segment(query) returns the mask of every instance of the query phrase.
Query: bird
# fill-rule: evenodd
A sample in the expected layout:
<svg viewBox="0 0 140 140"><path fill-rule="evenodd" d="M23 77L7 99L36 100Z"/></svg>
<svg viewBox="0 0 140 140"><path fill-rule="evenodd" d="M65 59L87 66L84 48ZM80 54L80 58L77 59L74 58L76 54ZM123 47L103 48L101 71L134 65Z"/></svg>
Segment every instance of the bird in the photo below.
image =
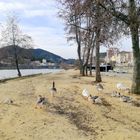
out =
<svg viewBox="0 0 140 140"><path fill-rule="evenodd" d="M119 92L115 91L113 91L111 95L113 97L121 97L121 94Z"/></svg>
<svg viewBox="0 0 140 140"><path fill-rule="evenodd" d="M98 92L98 93L102 91L104 88L102 87L104 86L99 83L96 84L96 88Z"/></svg>
<svg viewBox="0 0 140 140"><path fill-rule="evenodd" d="M95 104L102 104L103 102L101 98L99 97L94 100Z"/></svg>
<svg viewBox="0 0 140 140"><path fill-rule="evenodd" d="M121 90L125 90L126 88L126 86L122 83L117 83L117 86L116 84L117 89Z"/></svg>
<svg viewBox="0 0 140 140"><path fill-rule="evenodd" d="M126 86L125 92L130 94L131 93L131 89L127 87Z"/></svg>
<svg viewBox="0 0 140 140"><path fill-rule="evenodd" d="M57 91L57 89L55 87L55 82L53 80L53 84L51 90L50 89L52 97L54 97L54 95Z"/></svg>
<svg viewBox="0 0 140 140"><path fill-rule="evenodd" d="M94 100L100 97L98 96L92 96L92 97Z"/></svg>
<svg viewBox="0 0 140 140"><path fill-rule="evenodd" d="M9 105L14 103L12 99L8 98L6 98L3 102L4 104L8 104Z"/></svg>
<svg viewBox="0 0 140 140"><path fill-rule="evenodd" d="M94 100L92 96L91 97L91 93L88 97L88 101L92 103L94 103Z"/></svg>
<svg viewBox="0 0 140 140"><path fill-rule="evenodd" d="M89 93L87 89L84 89L82 92L82 96L87 99L89 97Z"/></svg>
<svg viewBox="0 0 140 140"><path fill-rule="evenodd" d="M124 95L120 97L120 100L124 102L131 102L132 100L132 98L128 96L124 96Z"/></svg>
<svg viewBox="0 0 140 140"><path fill-rule="evenodd" d="M43 107L47 102L46 98L41 95L38 95L36 103L36 107L35 107L36 109L39 105L40 108L44 108Z"/></svg>

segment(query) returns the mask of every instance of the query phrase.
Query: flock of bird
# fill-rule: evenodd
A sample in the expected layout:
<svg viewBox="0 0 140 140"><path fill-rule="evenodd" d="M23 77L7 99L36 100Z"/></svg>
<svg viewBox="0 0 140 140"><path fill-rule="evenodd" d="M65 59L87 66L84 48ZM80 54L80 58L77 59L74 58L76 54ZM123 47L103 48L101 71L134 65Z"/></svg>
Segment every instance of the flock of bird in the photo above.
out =
<svg viewBox="0 0 140 140"><path fill-rule="evenodd" d="M102 104L102 99L98 96L93 96L90 94L89 93L87 89L84 89L82 93L82 96L90 102L93 103ZM119 97L121 101L125 102L129 102L133 99L128 96L121 95L119 92L115 91L110 95L113 97ZM39 106L41 109L45 103L46 104L47 101L45 97L43 97L40 95L39 94L37 101L36 106ZM53 80L52 87L50 90L51 96L54 97L57 92L57 90L55 86L55 82ZM121 91L122 90L128 90L128 86L127 88L124 84L120 83L117 83L116 88L117 86L117 89ZM96 89L98 93L101 93L102 92L104 88L102 84L98 83L96 85Z"/></svg>
<svg viewBox="0 0 140 140"><path fill-rule="evenodd" d="M47 102L47 98L46 98L41 95L39 95L37 99L36 106L35 108L39 108L37 107L42 108L43 108L43 107ZM55 86L55 82L53 80L52 87L50 90L51 96L54 97L57 92L57 90Z"/></svg>
<svg viewBox="0 0 140 140"><path fill-rule="evenodd" d="M82 96L90 102L93 103L102 104L102 101L100 97L98 96L93 96L90 94L89 93L87 89L84 89L82 93Z"/></svg>
<svg viewBox="0 0 140 140"><path fill-rule="evenodd" d="M82 96L89 101L89 102L94 103L102 104L102 99L98 96L93 96L90 94L89 93L87 89L84 89L82 92ZM111 95L112 97L116 97L120 98L121 101L126 102L131 102L132 98L128 96L122 95L119 93L121 92L113 91ZM41 96L43 95L38 95L36 103L36 107L34 108L43 108L43 107L47 102L47 101L46 97ZM120 91L129 91L130 93L130 89L127 87L122 83L117 83L116 88ZM57 90L55 86L55 82L53 80L52 84L52 88L50 89L50 93L53 98L57 92ZM101 93L102 92L104 88L102 84L98 83L96 85L96 89L98 93ZM9 99L7 99L2 103L9 104L13 104L13 100Z"/></svg>
<svg viewBox="0 0 140 140"><path fill-rule="evenodd" d="M82 93L82 96L88 100L89 101L95 103L102 103L102 101L100 97L98 96L91 96L91 93L90 95L87 89L84 89ZM122 95L119 93L121 92L113 91L111 95L113 97L119 97L120 99L120 101L127 102L131 102L132 100L132 98L128 96ZM117 82L116 87L119 91L127 91L125 92L130 93L130 89L127 87L122 83L118 83ZM96 84L96 89L98 93L101 93L104 89L103 85L99 83Z"/></svg>

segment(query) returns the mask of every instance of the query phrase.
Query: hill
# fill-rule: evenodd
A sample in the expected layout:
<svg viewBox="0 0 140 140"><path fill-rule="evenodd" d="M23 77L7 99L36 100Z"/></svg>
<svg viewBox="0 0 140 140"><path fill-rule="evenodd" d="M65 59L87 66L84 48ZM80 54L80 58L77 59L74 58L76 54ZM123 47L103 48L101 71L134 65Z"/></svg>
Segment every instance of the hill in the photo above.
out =
<svg viewBox="0 0 140 140"><path fill-rule="evenodd" d="M57 55L45 50L41 49L30 49L27 51L30 51L32 55L33 59L39 60L42 59L46 59L47 61L56 62L54 63L59 63L63 61L66 61L66 59L62 58L62 57Z"/></svg>
<svg viewBox="0 0 140 140"><path fill-rule="evenodd" d="M33 61L36 60L40 60L45 59L49 62L57 63L64 62L69 63L69 60L67 60L60 56L52 53L48 51L41 49L37 48L39 49L28 49L17 47L17 52L19 55L18 54L20 62L24 61L23 60L23 59L27 59L25 60L29 59ZM12 58L13 60L14 55L14 51L12 46L8 46L0 48L0 59L1 61L5 60L6 61L10 61L10 63ZM70 62L72 62L71 59Z"/></svg>

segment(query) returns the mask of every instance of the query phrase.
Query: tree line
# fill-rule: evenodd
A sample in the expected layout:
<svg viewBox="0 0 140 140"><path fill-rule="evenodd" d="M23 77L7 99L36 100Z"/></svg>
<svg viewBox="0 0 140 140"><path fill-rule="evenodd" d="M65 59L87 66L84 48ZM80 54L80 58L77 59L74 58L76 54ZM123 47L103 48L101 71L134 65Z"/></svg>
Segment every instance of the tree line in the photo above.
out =
<svg viewBox="0 0 140 140"><path fill-rule="evenodd" d="M80 73L83 76L87 74L87 66L88 64L92 65L93 50L95 49L96 63L96 82L102 82L100 71L100 47L109 45L114 43L123 36L130 36L132 41L133 61L133 75L132 88L131 86L132 93L140 94L140 51L139 42L140 20L140 0L57 0L60 5L59 8L59 17L63 19L65 23L65 32L66 30L68 40L76 43L77 48L77 52L79 61Z"/></svg>

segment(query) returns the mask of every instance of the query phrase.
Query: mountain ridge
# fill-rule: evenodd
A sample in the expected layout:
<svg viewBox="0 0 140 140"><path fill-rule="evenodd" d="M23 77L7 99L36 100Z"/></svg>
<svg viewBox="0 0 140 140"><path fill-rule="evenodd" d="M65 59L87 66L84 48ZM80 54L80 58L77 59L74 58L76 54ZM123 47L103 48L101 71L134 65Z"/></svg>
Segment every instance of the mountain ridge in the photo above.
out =
<svg viewBox="0 0 140 140"><path fill-rule="evenodd" d="M45 59L50 62L57 63L66 62L69 60L67 59L66 59L58 55L43 49L39 48L32 48L26 49L28 48L22 48L17 46L17 52L19 59L29 59L33 61L34 60L40 60ZM8 46L0 48L0 60L9 59L14 57L14 53L13 46Z"/></svg>

